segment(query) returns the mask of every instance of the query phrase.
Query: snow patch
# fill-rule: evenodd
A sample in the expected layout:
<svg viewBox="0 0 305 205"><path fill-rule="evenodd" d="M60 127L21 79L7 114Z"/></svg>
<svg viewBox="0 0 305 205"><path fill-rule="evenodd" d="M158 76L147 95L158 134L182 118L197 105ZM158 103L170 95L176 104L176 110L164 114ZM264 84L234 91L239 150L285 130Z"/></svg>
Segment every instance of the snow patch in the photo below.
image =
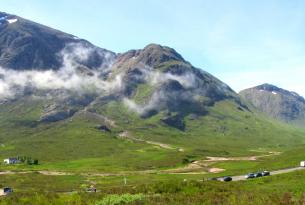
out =
<svg viewBox="0 0 305 205"><path fill-rule="evenodd" d="M274 91L272 91L272 94L276 95L278 94Z"/></svg>
<svg viewBox="0 0 305 205"><path fill-rule="evenodd" d="M18 19L7 19L8 23L10 24L14 23L18 21Z"/></svg>

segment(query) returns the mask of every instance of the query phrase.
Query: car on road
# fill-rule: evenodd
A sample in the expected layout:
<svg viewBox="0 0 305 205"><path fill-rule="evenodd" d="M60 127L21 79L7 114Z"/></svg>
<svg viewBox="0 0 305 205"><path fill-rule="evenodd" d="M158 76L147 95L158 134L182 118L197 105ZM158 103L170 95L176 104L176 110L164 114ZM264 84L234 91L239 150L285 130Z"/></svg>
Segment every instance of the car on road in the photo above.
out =
<svg viewBox="0 0 305 205"><path fill-rule="evenodd" d="M94 186L90 186L90 187L86 189L86 192L93 193L97 192L97 190Z"/></svg>
<svg viewBox="0 0 305 205"><path fill-rule="evenodd" d="M263 176L262 173L259 172L254 174L255 178L262 177Z"/></svg>
<svg viewBox="0 0 305 205"><path fill-rule="evenodd" d="M250 173L244 177L247 179L255 178L255 174L254 173Z"/></svg>
<svg viewBox="0 0 305 205"><path fill-rule="evenodd" d="M262 174L262 176L269 176L270 174L270 172L268 171L263 171Z"/></svg>
<svg viewBox="0 0 305 205"><path fill-rule="evenodd" d="M0 192L0 196L3 195L7 195L11 193L13 193L13 189L9 187L7 187L3 188Z"/></svg>
<svg viewBox="0 0 305 205"><path fill-rule="evenodd" d="M223 177L223 181L227 182L232 181L232 177L226 176L227 177Z"/></svg>

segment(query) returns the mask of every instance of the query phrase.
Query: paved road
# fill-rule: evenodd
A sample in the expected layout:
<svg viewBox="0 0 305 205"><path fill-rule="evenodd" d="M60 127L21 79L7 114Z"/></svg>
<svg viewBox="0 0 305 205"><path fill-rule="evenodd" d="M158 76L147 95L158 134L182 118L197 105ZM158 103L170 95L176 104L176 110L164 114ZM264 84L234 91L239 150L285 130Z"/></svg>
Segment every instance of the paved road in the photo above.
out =
<svg viewBox="0 0 305 205"><path fill-rule="evenodd" d="M305 170L305 167L296 167L292 168L288 168L274 171L270 171L271 176L272 175L275 175L280 174L287 173L299 170ZM232 180L235 181L237 181L246 180L245 176L246 174L244 175L236 176L232 176ZM219 179L222 180L222 178Z"/></svg>

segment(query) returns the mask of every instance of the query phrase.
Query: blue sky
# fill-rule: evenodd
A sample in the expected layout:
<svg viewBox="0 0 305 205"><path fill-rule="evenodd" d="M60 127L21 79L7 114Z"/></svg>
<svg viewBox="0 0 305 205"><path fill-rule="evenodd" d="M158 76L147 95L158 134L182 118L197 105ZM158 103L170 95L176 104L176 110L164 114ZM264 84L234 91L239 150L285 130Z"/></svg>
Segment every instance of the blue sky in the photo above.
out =
<svg viewBox="0 0 305 205"><path fill-rule="evenodd" d="M271 83L284 88L295 91L305 97L305 84L303 75L305 71L305 1L291 0L257 0L253 1L237 0L124 0L88 0L84 1L72 0L54 0L50 1L32 0L0 0L0 10L6 12L18 15L86 39L99 46L117 52L122 52L135 48L141 48L150 43L157 43L173 47L194 65L209 72L228 84L236 91L263 83Z"/></svg>

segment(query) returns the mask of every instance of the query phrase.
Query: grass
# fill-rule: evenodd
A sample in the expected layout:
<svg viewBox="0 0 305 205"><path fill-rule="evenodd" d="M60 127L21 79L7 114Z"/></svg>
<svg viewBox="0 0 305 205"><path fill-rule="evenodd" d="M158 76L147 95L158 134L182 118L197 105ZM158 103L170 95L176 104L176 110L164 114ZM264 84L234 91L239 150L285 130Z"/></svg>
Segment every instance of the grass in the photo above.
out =
<svg viewBox="0 0 305 205"><path fill-rule="evenodd" d="M282 204L304 204L304 192L305 180L299 180L305 178L305 170L290 173L237 182L200 181L202 175L136 175L127 179L128 185L123 185L122 177L95 177L73 176L47 176L36 174L2 175L0 182L1 186L5 186L9 185L14 188L15 192L9 196L0 198L0 204L53 204L82 205L86 204L90 205L97 204L197 204ZM94 193L88 193L84 192L85 188L90 186L93 182L100 192Z"/></svg>
<svg viewBox="0 0 305 205"><path fill-rule="evenodd" d="M145 100L152 95L154 90L150 85L146 84L139 84L137 87L137 91L134 97L135 102L139 104L145 103Z"/></svg>

